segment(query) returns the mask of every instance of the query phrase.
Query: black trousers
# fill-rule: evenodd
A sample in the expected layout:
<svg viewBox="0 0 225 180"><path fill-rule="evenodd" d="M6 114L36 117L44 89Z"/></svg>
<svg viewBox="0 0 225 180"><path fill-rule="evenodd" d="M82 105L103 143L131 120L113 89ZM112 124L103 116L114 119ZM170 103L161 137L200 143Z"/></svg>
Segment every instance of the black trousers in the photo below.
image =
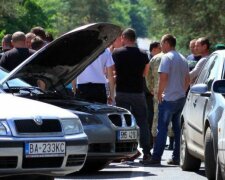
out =
<svg viewBox="0 0 225 180"><path fill-rule="evenodd" d="M144 94L145 93L132 93L116 92L116 105L120 107L122 107L131 111L132 115L133 114L140 129L140 147L144 148L143 149L143 154L149 154L150 152L151 147L150 146L150 133L147 120L147 109L146 98Z"/></svg>
<svg viewBox="0 0 225 180"><path fill-rule="evenodd" d="M78 84L78 88L75 96L78 98L83 99L90 102L97 102L106 104L107 102L107 97L105 84L97 83L86 83L84 84Z"/></svg>
<svg viewBox="0 0 225 180"><path fill-rule="evenodd" d="M151 131L152 133L152 127L154 112L154 103L153 98L154 98L152 94L151 93L147 93L145 92L146 101L147 105L147 120L150 132L150 146L152 150L153 146L153 137Z"/></svg>

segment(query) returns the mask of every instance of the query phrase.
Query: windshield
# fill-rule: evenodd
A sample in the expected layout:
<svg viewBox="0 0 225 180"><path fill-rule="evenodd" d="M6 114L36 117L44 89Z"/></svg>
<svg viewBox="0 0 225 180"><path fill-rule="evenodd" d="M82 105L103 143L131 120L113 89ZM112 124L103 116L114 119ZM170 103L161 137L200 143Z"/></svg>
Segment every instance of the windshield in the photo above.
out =
<svg viewBox="0 0 225 180"><path fill-rule="evenodd" d="M8 81L7 82L10 88L11 87L30 87L32 86L27 83L21 80L21 79L16 78ZM0 79L2 79L8 75L9 73L4 70L0 68ZM8 87L6 83L3 84L3 89L8 89Z"/></svg>

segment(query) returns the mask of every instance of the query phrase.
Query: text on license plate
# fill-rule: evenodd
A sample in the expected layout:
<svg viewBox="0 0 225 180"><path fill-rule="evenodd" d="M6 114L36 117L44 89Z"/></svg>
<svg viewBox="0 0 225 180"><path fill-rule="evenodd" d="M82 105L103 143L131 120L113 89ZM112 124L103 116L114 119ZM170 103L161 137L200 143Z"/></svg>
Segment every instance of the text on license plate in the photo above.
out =
<svg viewBox="0 0 225 180"><path fill-rule="evenodd" d="M65 142L26 142L25 145L25 153L26 157L42 157L59 156L65 156L66 146Z"/></svg>
<svg viewBox="0 0 225 180"><path fill-rule="evenodd" d="M132 140L137 139L137 130L131 130L127 131L119 131L118 134L118 139L121 140Z"/></svg>

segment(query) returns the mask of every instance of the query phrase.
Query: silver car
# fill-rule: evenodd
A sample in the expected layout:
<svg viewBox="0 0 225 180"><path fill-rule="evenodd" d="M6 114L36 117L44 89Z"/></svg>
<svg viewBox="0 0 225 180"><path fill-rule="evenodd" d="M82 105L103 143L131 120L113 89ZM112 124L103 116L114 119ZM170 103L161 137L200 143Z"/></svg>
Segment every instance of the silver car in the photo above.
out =
<svg viewBox="0 0 225 180"><path fill-rule="evenodd" d="M218 121L224 121L223 114L225 106L224 102L224 94L219 93L218 89L225 89L221 85L218 88L218 80L224 79L225 75L224 71L225 63L225 50L220 50L222 51L217 51L211 54L196 81L189 91L183 111L181 117L181 125L182 129L181 134L181 167L183 170L194 171L198 170L200 167L201 161L205 161L205 169L206 175L208 179L214 179L216 174L216 164L218 148ZM225 161L220 154L217 164L221 165L223 172L224 170Z"/></svg>
<svg viewBox="0 0 225 180"><path fill-rule="evenodd" d="M105 104L87 102L81 99L77 99L67 91L66 86L69 83L93 61L95 60L97 56L107 48L120 33L120 27L106 23L98 23L81 27L70 32L60 37L37 52L25 61L9 74L1 70L0 73L1 84L5 92L19 96L46 102L70 110L80 118L89 141L89 145L87 159L82 171L97 171L102 169L106 166L113 160L130 157L134 155L137 151L139 136L139 128L134 117L128 110L114 106L110 106ZM44 81L47 86L47 90L43 91L36 87L28 84L16 78L20 78L31 83L40 80Z"/></svg>
<svg viewBox="0 0 225 180"><path fill-rule="evenodd" d="M218 151L216 163L217 164L216 169L216 179L219 180L225 179L225 119L225 113L224 110L219 121L218 122ZM219 80L214 83L213 91L216 93L217 93L218 99L220 99L220 106L224 108L225 106L225 101L224 97L225 91L225 80Z"/></svg>
<svg viewBox="0 0 225 180"><path fill-rule="evenodd" d="M42 180L47 179L54 179L54 176L62 176L80 170L84 164L86 158L88 147L88 140L86 135L83 130L81 122L77 116L67 110L55 106L40 102L23 98L17 97L4 93L0 93L0 107L1 111L0 116L0 176L3 176L29 174L29 179L38 179Z"/></svg>

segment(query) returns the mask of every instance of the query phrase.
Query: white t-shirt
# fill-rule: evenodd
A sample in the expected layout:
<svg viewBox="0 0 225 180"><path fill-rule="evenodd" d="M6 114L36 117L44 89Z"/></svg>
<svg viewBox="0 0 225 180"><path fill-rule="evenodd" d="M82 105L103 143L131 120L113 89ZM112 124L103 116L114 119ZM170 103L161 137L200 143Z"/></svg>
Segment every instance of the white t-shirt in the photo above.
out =
<svg viewBox="0 0 225 180"><path fill-rule="evenodd" d="M106 77L105 70L106 67L110 67L114 65L114 62L112 58L111 52L107 49L101 54L101 55L87 67L86 68L77 78L77 84L94 83L100 83L105 84L108 82Z"/></svg>

